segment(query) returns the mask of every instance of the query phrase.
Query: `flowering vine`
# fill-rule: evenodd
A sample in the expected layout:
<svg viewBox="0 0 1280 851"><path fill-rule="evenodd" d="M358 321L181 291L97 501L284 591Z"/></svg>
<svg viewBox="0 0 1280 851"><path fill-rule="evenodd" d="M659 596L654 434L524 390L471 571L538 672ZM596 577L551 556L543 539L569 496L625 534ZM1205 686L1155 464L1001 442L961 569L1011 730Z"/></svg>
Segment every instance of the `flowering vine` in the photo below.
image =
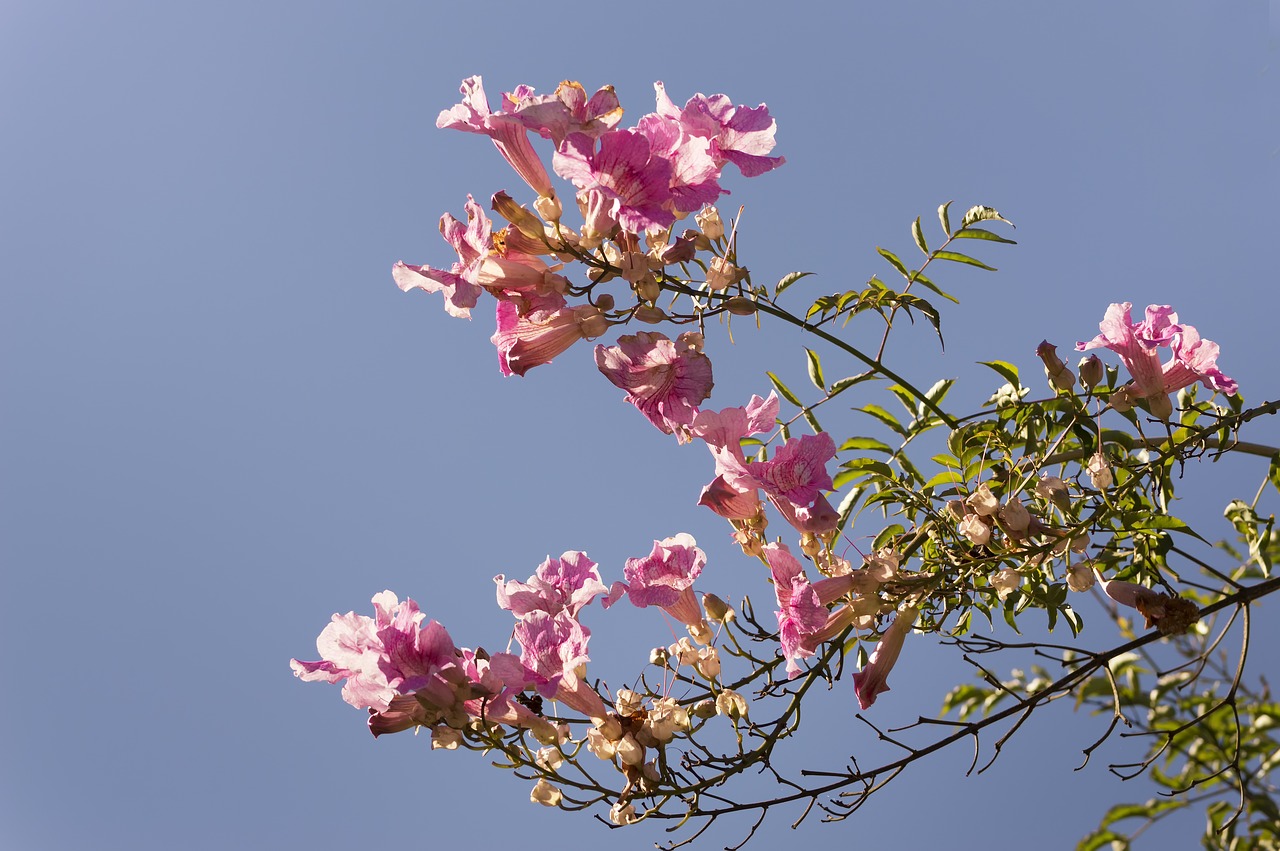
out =
<svg viewBox="0 0 1280 851"><path fill-rule="evenodd" d="M1213 706L1171 699L1171 712L1238 744L1222 769L1207 775L1187 760L1187 788L1238 789L1236 816L1211 823L1212 835L1267 834L1250 816L1273 812L1265 727L1246 737L1238 711L1232 726L1221 710L1249 692L1243 679L1250 605L1280 587L1270 570L1280 543L1257 498L1230 502L1228 516L1247 555L1239 566L1220 568L1179 548L1173 536L1200 537L1171 513L1177 467L1230 452L1272 459L1267 479L1280 489L1280 454L1239 437L1249 423L1280 408L1275 401L1245 409L1237 384L1217 367L1219 348L1165 305L1151 305L1135 324L1128 301L1107 307L1098 335L1076 349L1111 351L1129 375L1092 353L1072 369L1047 339L1033 350L1045 368L1048 395L1034 400L1013 362L986 363L1004 382L979 410L963 415L946 410L950 378L922 390L882 362L885 344L899 317L923 318L941 335L941 313L930 299L956 300L932 279L934 263L991 268L957 246L1014 243L999 228L1013 226L994 208L974 205L953 228L949 202L937 210L942 242L932 249L919 218L910 227L919 265L879 247L894 275L789 308L805 272L760 285L741 258L736 228L716 207L733 179L759 177L785 164L775 149L776 123L766 106L740 106L724 95L694 95L679 107L656 82L654 108L627 128L615 90L564 82L549 96L519 85L492 108L479 77L469 77L436 126L486 136L533 194L527 207L505 191L490 199L499 224L469 195L465 223L445 212L439 230L455 257L444 267L395 263L391 274L399 288L442 295L446 312L460 319L491 303L499 371L520 377L591 340L597 369L662 435L707 445L707 486L687 501L723 518L744 560L757 562L725 596L742 599L737 609L700 585L708 554L685 532L655 539L650 553L604 569L578 550L545 559L525 581L494 576L497 604L515 618L509 633L488 636L502 650L458 647L443 626L387 590L373 597L374 616L336 614L317 640L318 661L290 663L301 680L343 683L342 698L366 712L373 735L430 728L433 748L482 750L531 781L530 801L549 807L598 808L615 828L664 818L704 824L691 839L722 817L807 801L839 821L915 760L1071 693L1112 713L1112 724L1086 757L1137 710L1139 687L1122 688L1114 669L1123 655L1165 641L1170 654L1190 660L1191 680L1206 678L1213 644L1199 643L1218 612L1236 611L1245 623L1239 670ZM953 732L931 742L892 741L906 752L897 760L781 778L770 757L800 725L802 704L835 685L833 698L878 714L908 637L915 632L960 646L985 685L957 687L944 698L943 716L906 727L923 734L940 724ZM770 371L768 392L739 407L707 408L714 387L708 325L737 317L790 324L826 350L804 349L813 402ZM624 687L608 688L588 650L591 627L608 629L611 608L624 600L685 628L671 645L637 653ZM1072 632L1073 645L1014 644L977 635L980 620L1016 626L1034 610ZM1001 681L979 658L1020 648L1060 654L1066 675ZM1128 640L1121 650L1093 651L1080 644L1081 609L1100 604ZM838 439L817 420L842 396L877 423L878 432ZM787 791L768 799L735 795L731 781L749 769L773 771ZM852 322L884 327L877 352L862 349L840 330ZM1155 756L1189 752L1169 727L1150 726ZM772 594L777 622L758 620L750 595ZM946 446L923 463L915 452L935 430ZM832 382L826 376L833 355L861 370ZM905 420L867 397L884 390L907 410ZM1022 722L1016 719L994 747L995 755ZM680 325L668 335L633 325ZM1143 615L1140 637L1126 609ZM802 419L812 433L791 434Z"/></svg>

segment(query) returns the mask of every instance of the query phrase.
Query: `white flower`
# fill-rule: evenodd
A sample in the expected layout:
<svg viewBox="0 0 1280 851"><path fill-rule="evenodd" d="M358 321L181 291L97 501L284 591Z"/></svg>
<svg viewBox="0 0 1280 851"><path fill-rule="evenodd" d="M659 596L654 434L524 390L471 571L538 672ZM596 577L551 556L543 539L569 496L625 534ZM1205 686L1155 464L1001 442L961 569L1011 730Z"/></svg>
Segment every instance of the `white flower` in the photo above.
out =
<svg viewBox="0 0 1280 851"><path fill-rule="evenodd" d="M615 744L608 739L597 729L588 730L587 737L587 745L588 749L599 758L606 761L612 760L616 752Z"/></svg>
<svg viewBox="0 0 1280 851"><path fill-rule="evenodd" d="M671 698L660 698L653 701L645 722L645 729L657 743L666 743L671 741L677 731L690 729L690 722L688 712Z"/></svg>
<svg viewBox="0 0 1280 851"><path fill-rule="evenodd" d="M642 707L642 696L631 690L623 688L618 690L615 699L615 709L617 714L625 718L635 715L639 712Z"/></svg>
<svg viewBox="0 0 1280 851"><path fill-rule="evenodd" d="M1012 532L1019 533L1026 530L1030 522L1030 514L1017 498L1013 496L999 512L999 516L1005 527Z"/></svg>

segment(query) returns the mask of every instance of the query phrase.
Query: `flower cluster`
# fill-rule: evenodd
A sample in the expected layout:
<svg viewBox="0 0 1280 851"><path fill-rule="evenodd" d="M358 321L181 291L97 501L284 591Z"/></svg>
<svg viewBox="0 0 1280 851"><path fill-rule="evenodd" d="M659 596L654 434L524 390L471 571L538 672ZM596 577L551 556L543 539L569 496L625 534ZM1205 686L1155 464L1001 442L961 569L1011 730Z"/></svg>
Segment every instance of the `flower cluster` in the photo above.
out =
<svg viewBox="0 0 1280 851"><path fill-rule="evenodd" d="M1099 326L1101 333L1091 340L1077 343L1078 352L1105 347L1118 355L1133 379L1111 395L1110 402L1117 411L1125 411L1140 403L1145 404L1156 416L1167 418L1173 410L1168 395L1200 381L1209 389L1231 395L1237 392L1237 383L1217 368L1218 344L1201 338L1194 326L1179 323L1177 314L1169 305L1151 305L1146 308L1144 321L1137 323L1131 321L1132 302L1112 303ZM1170 348L1172 357L1162 365L1158 354L1160 348Z"/></svg>
<svg viewBox="0 0 1280 851"><path fill-rule="evenodd" d="M436 126L485 135L537 196L531 212L503 192L494 196L493 208L512 223L497 231L478 204L468 196L465 225L446 212L440 221L440 232L459 257L448 269L395 263L392 276L400 288L442 293L448 313L466 319L486 291L496 299L497 329L493 337L503 375L523 375L532 367L547 363L579 340L600 337L613 325L636 319L653 322L667 318L655 304L667 268L690 261L725 236L714 202L728 191L721 186L724 169L731 164L749 178L781 166L785 159L771 156L776 126L766 107L735 106L725 95L696 95L678 108L656 82L656 108L629 128L618 127L623 111L611 86L589 96L578 82L563 82L552 95L537 95L525 85L503 94L499 111L492 111L479 76L462 81L462 102L440 113ZM675 344L658 333L621 338L616 357L597 352L600 367L656 425L669 433L684 428L711 385L710 365L699 355L701 340L685 334ZM537 137L552 142L552 171L572 184L582 224L576 231L563 218L563 205L533 142ZM709 258L706 286L718 292L738 277L738 269L723 251ZM635 302L618 310L613 295L596 291L596 286L615 276L627 282ZM574 284L562 273L563 263L576 260L587 266L587 281ZM674 224L694 213L700 229L674 233Z"/></svg>
<svg viewBox="0 0 1280 851"><path fill-rule="evenodd" d="M725 95L696 95L679 108L657 82L655 109L629 128L619 127L623 109L610 86L590 96L579 83L564 82L549 96L519 85L492 111L478 76L463 81L461 102L441 113L436 125L486 136L536 195L529 210L501 191L491 205L509 224L499 229L469 195L464 223L444 213L439 230L458 257L448 269L395 264L396 284L442 294L448 314L467 319L485 296L494 298L500 371L518 375L631 320L696 325L674 337L642 330L593 347L596 366L646 421L681 444L702 441L711 455L710 479L695 502L728 521L734 543L763 567L749 581L773 590L777 628L761 627L744 601L743 620L719 596L695 593L709 559L687 532L656 539L647 555L625 559L620 579L607 586L596 563L579 550L548 558L524 581L494 576L497 604L515 618L503 653L456 647L445 628L387 590L373 598L375 616L335 615L317 641L319 661L290 663L301 680L339 683L346 702L367 711L373 735L426 727L435 748L495 747L537 779L531 801L560 807L574 790L551 782L565 766L575 766L609 805L610 822L624 826L647 816L634 803L644 796L690 797L689 778L707 764L735 767L698 743L684 750L679 770L664 748L723 715L742 748L744 726L768 748L789 732L789 716L760 725L752 699L805 694L792 679L837 674L836 660L862 641L876 644L852 679L853 700L865 711L884 693L909 633L937 631L956 609L1005 607L1007 616L1052 582L1059 600L1098 584L1113 601L1139 610L1163 634L1182 632L1198 617L1194 604L1131 582L1104 579L1086 556L1100 524L1081 506L1101 504L1127 473L1099 438L1076 454L1074 475L1033 454L1032 439L1002 445L1003 459L985 457L995 431L980 433L983 457L958 461L967 470L949 491L929 483L896 452L902 482L885 472L874 500L927 522L881 530L857 567L845 558L855 541L841 537L857 500L831 505L832 472L838 444L804 409L816 433L792 437L775 392L735 407L704 408L715 384L702 321L720 312L744 316L763 292L741 286L748 279L716 208L728 164L749 178L772 170L775 124L766 107L735 106ZM1138 324L1123 302L1109 307L1097 337L1077 349L1109 348L1120 356L1133 380L1102 397L1121 413L1140 404L1162 418L1172 412L1169 394L1197 382L1229 395L1238 389L1216 366L1218 350L1166 306L1151 306ZM596 598L609 610L625 597L635 608L659 609L688 633L650 652L662 684L649 672L614 690L587 677L591 631L581 620ZM1105 374L1100 358L1091 354L1074 374L1047 340L1036 349L1058 405L1089 410L1072 396L1078 379L1090 399ZM1014 376L992 403L1000 416L1015 416L1026 393ZM622 785L605 788L577 762L588 753L620 772ZM961 432L936 406L946 388L925 394L893 387L920 402L915 427L935 414ZM581 224L571 228L551 173L570 182ZM796 547L767 534L771 509ZM879 442L865 438L841 444L844 453ZM551 143L550 173L534 143ZM980 220L1000 214L979 206L969 212ZM692 215L697 226L676 234L676 224ZM676 296L664 310L656 303L663 292ZM687 298L690 314L667 313ZM602 288L622 281L622 298ZM754 665L742 680L732 666ZM586 268L575 282L570 263ZM746 642L766 647L763 660ZM917 435L903 428L904 448ZM928 254L916 220L917 245Z"/></svg>

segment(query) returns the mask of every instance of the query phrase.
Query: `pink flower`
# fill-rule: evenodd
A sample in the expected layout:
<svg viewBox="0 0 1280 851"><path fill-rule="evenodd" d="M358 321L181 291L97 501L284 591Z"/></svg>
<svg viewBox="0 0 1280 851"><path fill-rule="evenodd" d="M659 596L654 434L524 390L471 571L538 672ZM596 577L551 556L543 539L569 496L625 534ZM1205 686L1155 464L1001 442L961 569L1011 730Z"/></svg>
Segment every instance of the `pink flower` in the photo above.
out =
<svg viewBox="0 0 1280 851"><path fill-rule="evenodd" d="M649 140L653 154L669 161L673 170L669 187L672 196L671 207L675 213L688 213L714 203L723 194L728 194L719 184L720 166L709 153L711 143L708 139L687 133L678 121L651 113L639 121L636 130Z"/></svg>
<svg viewBox="0 0 1280 851"><path fill-rule="evenodd" d="M1127 395L1135 399L1149 399L1175 392L1201 380L1208 388L1234 395L1238 384L1217 369L1218 345L1210 341L1203 340L1193 326L1179 324L1177 314L1168 305L1151 305L1146 308L1146 318L1140 323L1133 323L1130 318L1131 303L1111 303L1099 327L1101 333L1092 340L1076 343L1078 352L1103 347L1117 353L1134 379ZM1156 350L1162 347L1172 347L1173 358L1162 365Z"/></svg>
<svg viewBox="0 0 1280 851"><path fill-rule="evenodd" d="M596 214L592 230L601 233L607 232L599 220L605 216L632 233L669 227L676 218L670 210L672 166L668 160L653 154L649 140L635 130L610 130L595 140L582 133L570 134L554 155L553 166L557 174L571 181L584 193L594 196L591 206L601 208Z"/></svg>
<svg viewBox="0 0 1280 851"><path fill-rule="evenodd" d="M342 691L343 699L355 707L386 711L397 694L409 694L423 689L438 704L451 705L453 686L441 676L455 669L456 650L447 631L434 620L420 628L425 616L410 598L401 604L392 592L384 591L373 598L375 619L353 614L335 615L316 640L322 660L312 662L290 660L294 675L305 681L346 682Z"/></svg>
<svg viewBox="0 0 1280 851"><path fill-rule="evenodd" d="M570 306L558 292L545 295L533 294L524 298L499 300L497 310L497 329L491 340L498 349L500 370L505 377L514 374L522 375L535 366L547 363L579 340L600 335L607 329L607 322L596 307L589 305Z"/></svg>
<svg viewBox="0 0 1280 851"><path fill-rule="evenodd" d="M776 123L764 104L753 109L742 106L735 106L727 96L719 94L708 97L698 93L686 103L683 109L677 108L668 96L662 83L658 81L655 86L658 115L677 119L687 134L710 139L709 153L719 166L726 162L733 162L745 177L757 176L784 164L785 158L764 156L775 147Z"/></svg>
<svg viewBox="0 0 1280 851"><path fill-rule="evenodd" d="M627 398L649 421L666 434L675 434L680 443L689 442L689 426L698 412L698 404L709 397L713 385L711 363L702 350L702 335L695 332L682 333L675 342L658 332L640 332L620 337L616 346L596 346L595 357L598 368L613 384L627 392Z"/></svg>
<svg viewBox="0 0 1280 851"><path fill-rule="evenodd" d="M699 499L698 504L709 508L718 515L730 520L744 520L760 517L762 509L758 488L739 489L728 483L724 476L717 476L711 483L704 487Z"/></svg>
<svg viewBox="0 0 1280 851"><path fill-rule="evenodd" d="M490 660L490 667L507 686L518 691L532 684L541 696L555 699L593 718L608 716L608 711L602 700L581 678L578 672L589 660L587 649L590 632L565 610L554 615L534 610L516 624L514 634L522 649L520 658L505 653L495 654Z"/></svg>
<svg viewBox="0 0 1280 851"><path fill-rule="evenodd" d="M615 582L604 602L606 609L626 592L632 604L638 607L658 606L681 623L696 627L703 624L702 613L691 586L706 564L706 557L690 534L682 533L655 542L651 553L647 557L627 559L624 569L625 582Z"/></svg>
<svg viewBox="0 0 1280 851"><path fill-rule="evenodd" d="M513 612L519 619L538 610L553 615L563 611L576 618L580 610L599 595L607 592L595 563L582 552L568 550L558 559L547 558L537 569L527 582L506 581L502 574L493 578L497 586L497 600L500 607Z"/></svg>
<svg viewBox="0 0 1280 851"><path fill-rule="evenodd" d="M798 506L811 506L823 490L830 490L834 484L826 469L826 462L834 457L836 448L829 433L823 432L817 435L805 435L787 440L768 461L746 463L746 470L758 481L760 486L769 496L784 499Z"/></svg>
<svg viewBox="0 0 1280 851"><path fill-rule="evenodd" d="M885 632L870 657L866 666L853 676L855 691L860 707L864 710L870 707L881 693L890 690L886 678L896 663L906 636L913 626L918 615L918 607L909 607L900 611L894 621Z"/></svg>
<svg viewBox="0 0 1280 851"><path fill-rule="evenodd" d="M482 291L478 278L481 266L492 247L491 223L480 206L468 195L466 209L468 222L464 225L447 212L440 219L440 230L443 237L455 249L459 258L448 272L426 266L411 266L398 261L393 267L393 279L403 292L417 287L429 292L440 292L444 294L447 313L462 318L470 318L470 308L475 306Z"/></svg>
<svg viewBox="0 0 1280 851"><path fill-rule="evenodd" d="M531 94L513 103L511 111L526 127L553 141L557 148L570 133L580 133L594 139L616 126L624 113L612 86L601 87L588 101L584 87L576 81L563 81L553 95L535 96Z"/></svg>
<svg viewBox="0 0 1280 851"><path fill-rule="evenodd" d="M504 95L504 112L495 114L490 111L480 75L464 79L461 86L462 102L440 113L437 120L437 128L455 129L489 136L503 156L525 182L541 196L553 196L554 192L544 166L534 150L519 116L507 114L519 100L532 94L532 90L526 86L519 86L515 95Z"/></svg>
<svg viewBox="0 0 1280 851"><path fill-rule="evenodd" d="M783 544L775 543L765 546L764 551L773 578L775 594L779 607L777 614L780 641L790 677L796 677L802 670L796 660L812 656L817 645L831 636L825 634L830 618L827 606L851 590L855 581L852 575L823 579L815 585L810 584L800 563Z"/></svg>

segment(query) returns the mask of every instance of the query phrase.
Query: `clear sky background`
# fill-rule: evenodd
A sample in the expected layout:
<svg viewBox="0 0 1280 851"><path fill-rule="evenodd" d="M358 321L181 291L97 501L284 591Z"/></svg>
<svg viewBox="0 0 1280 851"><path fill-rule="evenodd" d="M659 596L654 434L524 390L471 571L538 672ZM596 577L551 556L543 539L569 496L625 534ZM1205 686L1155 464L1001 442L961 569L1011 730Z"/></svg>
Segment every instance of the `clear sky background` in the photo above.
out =
<svg viewBox="0 0 1280 851"><path fill-rule="evenodd" d="M569 843L643 849L664 836L650 825L614 834L589 819L528 804L528 783L407 734L375 740L335 688L294 680L287 659L315 657L314 638L334 611L370 612L369 597L386 588L414 598L463 645L502 648L511 620L493 604L493 574L525 578L548 553L586 549L610 582L655 539L688 530L711 554L705 589L770 600L758 569L729 546L724 525L692 504L712 470L705 449L676 446L623 403L581 345L522 380L498 375L486 310L469 323L445 316L438 297L399 293L389 275L394 260L447 266L453 255L435 231L440 214L501 189L527 193L484 138L434 129L463 77L483 73L491 99L523 82L549 93L562 78L616 86L630 123L652 108L652 82L662 80L678 103L698 91L771 106L786 166L751 182L732 176L724 209L746 203L740 254L761 281L806 268L810 297L889 273L874 246L912 253L908 224L946 200L994 205L1017 223L1019 246L980 251L1000 273L953 268L934 277L963 301L944 315L945 356L927 329L904 329L889 358L918 383L960 376L956 399L983 400L995 386L975 360L1012 359L1036 379L1035 344L1089 339L1109 302L1169 303L1223 349L1220 364L1253 404L1276 397L1276 20L1274 3L697 3L637 5L6 2L0 3L0 544L0 640L7 667L0 709L0 849L356 848L406 843L544 849ZM1070 771L1101 728L1063 705L1031 723L1008 758L980 780L964 780L968 751L917 765L846 824L800 828L808 848L976 846L961 837L995 827L982 848L1069 847L1113 801L1150 795L1105 773L1119 746L1081 773ZM742 322L733 345L711 334L716 409L767 391L767 366L803 385L802 339L774 325L759 335ZM914 638L870 718L888 724L935 712L947 689L971 676L952 653ZM818 697L797 762L825 769L878 752L847 683ZM671 634L658 616L592 610L594 673L624 683ZM1230 497L1252 498L1261 471L1241 464L1213 478L1199 517L1207 536L1226 536L1220 508ZM1092 647L1115 642L1095 602L1083 599ZM792 840L789 813L771 819L757 847ZM1188 848L1198 815L1153 836ZM1274 646L1257 645L1252 663L1280 683ZM717 848L739 839L742 823L715 830L700 847ZM1280 427L1265 421L1253 439L1277 443Z"/></svg>

